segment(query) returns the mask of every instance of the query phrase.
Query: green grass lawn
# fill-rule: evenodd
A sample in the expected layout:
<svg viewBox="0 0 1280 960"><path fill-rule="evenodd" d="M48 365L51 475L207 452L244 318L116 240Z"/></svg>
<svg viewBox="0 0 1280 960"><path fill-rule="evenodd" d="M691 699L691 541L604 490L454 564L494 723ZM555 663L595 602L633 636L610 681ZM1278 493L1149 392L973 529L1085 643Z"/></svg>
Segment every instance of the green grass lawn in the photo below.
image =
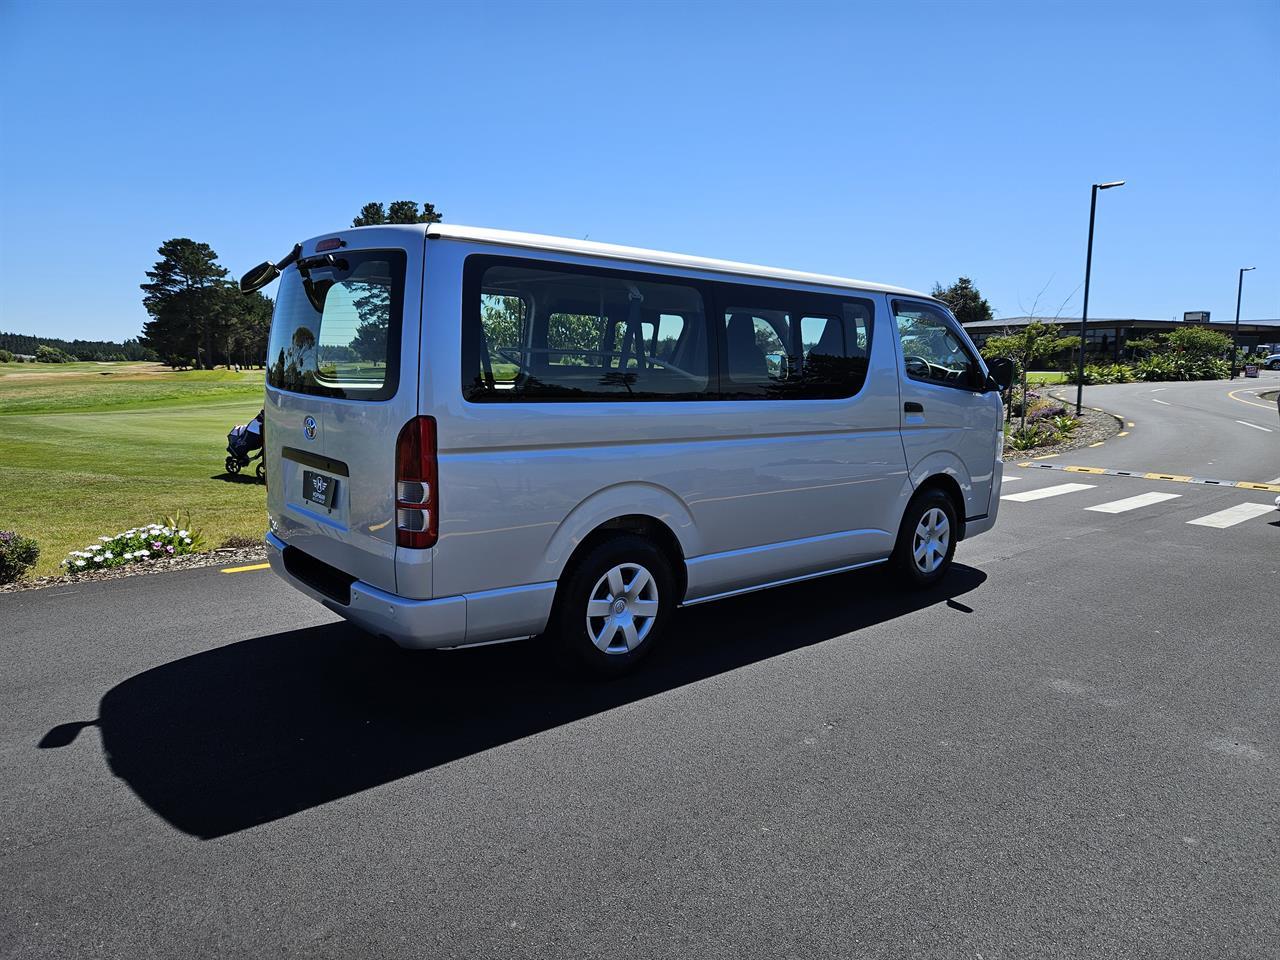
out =
<svg viewBox="0 0 1280 960"><path fill-rule="evenodd" d="M1048 385L1066 383L1066 374L1059 371L1028 371L1028 381L1029 385Z"/></svg>
<svg viewBox="0 0 1280 960"><path fill-rule="evenodd" d="M263 405L263 372L203 371L170 372L153 364L0 364L0 490L0 529L15 529L38 540L42 552L35 576L55 573L68 550L84 548L100 535L108 535L182 511L213 548L232 536L260 537L265 527L265 487L253 482L232 482L223 474L226 434L233 425L250 420Z"/></svg>

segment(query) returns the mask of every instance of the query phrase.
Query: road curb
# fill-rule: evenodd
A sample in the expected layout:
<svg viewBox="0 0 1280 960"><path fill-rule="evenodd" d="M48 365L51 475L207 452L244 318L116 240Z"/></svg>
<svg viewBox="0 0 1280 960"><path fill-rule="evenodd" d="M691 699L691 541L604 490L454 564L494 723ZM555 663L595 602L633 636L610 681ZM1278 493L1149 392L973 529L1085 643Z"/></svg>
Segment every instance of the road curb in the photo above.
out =
<svg viewBox="0 0 1280 960"><path fill-rule="evenodd" d="M1091 410L1111 417L1116 421L1122 431L1116 435L1121 436L1127 435L1126 422L1131 429L1135 421L1131 421L1113 412L1100 407L1090 406L1081 404ZM1047 391L1052 398L1060 402L1065 404L1069 407L1074 404L1074 401L1062 397L1051 391Z"/></svg>

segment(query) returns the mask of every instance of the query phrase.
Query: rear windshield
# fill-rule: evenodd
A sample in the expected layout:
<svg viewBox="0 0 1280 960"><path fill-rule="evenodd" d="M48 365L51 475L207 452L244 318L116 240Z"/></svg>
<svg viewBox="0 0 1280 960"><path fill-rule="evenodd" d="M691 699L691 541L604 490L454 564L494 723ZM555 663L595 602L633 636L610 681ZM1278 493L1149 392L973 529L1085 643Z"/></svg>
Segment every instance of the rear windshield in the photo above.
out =
<svg viewBox="0 0 1280 960"><path fill-rule="evenodd" d="M268 382L271 386L295 392L345 399L380 401L396 393L406 257L402 251L360 251L306 259L283 273L274 312L268 354Z"/></svg>

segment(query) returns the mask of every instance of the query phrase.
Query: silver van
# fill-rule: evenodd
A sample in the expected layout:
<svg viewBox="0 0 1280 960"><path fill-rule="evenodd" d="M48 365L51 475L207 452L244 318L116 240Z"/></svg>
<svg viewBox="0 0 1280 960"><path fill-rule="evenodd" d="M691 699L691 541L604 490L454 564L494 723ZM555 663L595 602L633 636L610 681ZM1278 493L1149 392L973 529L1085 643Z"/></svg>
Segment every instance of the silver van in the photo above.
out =
<svg viewBox="0 0 1280 960"><path fill-rule="evenodd" d="M887 562L912 586L929 586L945 576L958 540L987 531L995 522L1001 486L1002 388L1009 384L1008 362L986 365L944 303L910 290L821 275L561 238L436 224L353 228L300 243L281 264L263 263L241 280L247 290L281 277L269 344L265 415L270 561L277 574L333 611L407 648L453 647L544 634L602 673L623 672L660 641L676 607Z"/></svg>

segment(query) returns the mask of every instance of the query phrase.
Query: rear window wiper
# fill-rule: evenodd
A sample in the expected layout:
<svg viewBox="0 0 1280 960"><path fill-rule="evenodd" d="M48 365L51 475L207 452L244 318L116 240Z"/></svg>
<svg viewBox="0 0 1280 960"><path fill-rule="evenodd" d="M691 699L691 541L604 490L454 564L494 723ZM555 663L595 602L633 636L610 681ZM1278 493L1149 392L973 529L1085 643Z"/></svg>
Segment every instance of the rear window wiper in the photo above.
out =
<svg viewBox="0 0 1280 960"><path fill-rule="evenodd" d="M346 272L350 267L346 259L336 258L331 252L297 260L297 269L302 279L305 294L317 313L323 313L325 299L329 290L334 284L335 280L321 280L314 283L311 276L311 269L329 269Z"/></svg>

